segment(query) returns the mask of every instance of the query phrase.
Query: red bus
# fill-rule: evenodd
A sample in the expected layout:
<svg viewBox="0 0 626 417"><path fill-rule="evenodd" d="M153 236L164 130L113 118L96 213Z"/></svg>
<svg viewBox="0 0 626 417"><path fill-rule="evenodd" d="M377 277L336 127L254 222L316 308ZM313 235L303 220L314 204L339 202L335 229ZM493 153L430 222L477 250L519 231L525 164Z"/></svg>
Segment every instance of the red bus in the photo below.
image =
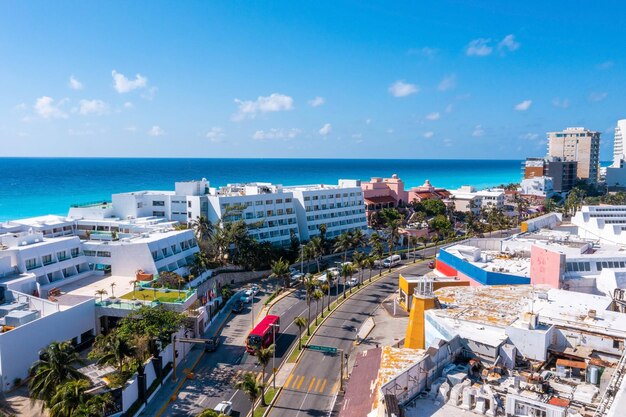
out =
<svg viewBox="0 0 626 417"><path fill-rule="evenodd" d="M278 337L280 322L280 317L275 315L268 315L262 319L250 333L246 340L246 351L249 353L254 354L256 350L269 347L273 342L274 339L273 332L276 332L276 337Z"/></svg>

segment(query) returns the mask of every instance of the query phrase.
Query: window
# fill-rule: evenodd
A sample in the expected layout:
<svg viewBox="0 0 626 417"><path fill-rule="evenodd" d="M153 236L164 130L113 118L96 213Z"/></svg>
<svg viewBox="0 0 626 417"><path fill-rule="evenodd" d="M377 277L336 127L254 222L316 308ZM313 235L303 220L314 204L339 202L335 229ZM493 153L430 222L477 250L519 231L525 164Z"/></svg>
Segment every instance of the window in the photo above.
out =
<svg viewBox="0 0 626 417"><path fill-rule="evenodd" d="M285 203L290 203L292 202L292 198L286 198L285 201ZM304 199L307 200L307 198Z"/></svg>
<svg viewBox="0 0 626 417"><path fill-rule="evenodd" d="M152 202L153 207L154 206L158 206L160 207L165 206L165 202L164 201L160 201L156 200Z"/></svg>
<svg viewBox="0 0 626 417"><path fill-rule="evenodd" d="M163 211L153 211L152 215L156 217L165 217L165 212Z"/></svg>
<svg viewBox="0 0 626 417"><path fill-rule="evenodd" d="M79 256L80 254L80 249L78 248L72 248L71 251L71 255L73 258Z"/></svg>
<svg viewBox="0 0 626 417"><path fill-rule="evenodd" d="M259 206L263 204L263 202L261 201L256 201L255 204L257 206Z"/></svg>
<svg viewBox="0 0 626 417"><path fill-rule="evenodd" d="M278 204L280 204L284 201L281 199L277 199L276 202Z"/></svg>
<svg viewBox="0 0 626 417"><path fill-rule="evenodd" d="M96 251L90 250L84 250L84 255L87 256L96 256Z"/></svg>
<svg viewBox="0 0 626 417"><path fill-rule="evenodd" d="M27 270L32 269L38 267L37 263L35 258L31 258L33 259L28 259L25 261L26 267Z"/></svg>
<svg viewBox="0 0 626 417"><path fill-rule="evenodd" d="M267 205L272 205L273 203L273 201L271 200L266 200L265 203Z"/></svg>
<svg viewBox="0 0 626 417"><path fill-rule="evenodd" d="M111 252L107 251L98 251L97 254L97 256L104 257L111 257Z"/></svg>

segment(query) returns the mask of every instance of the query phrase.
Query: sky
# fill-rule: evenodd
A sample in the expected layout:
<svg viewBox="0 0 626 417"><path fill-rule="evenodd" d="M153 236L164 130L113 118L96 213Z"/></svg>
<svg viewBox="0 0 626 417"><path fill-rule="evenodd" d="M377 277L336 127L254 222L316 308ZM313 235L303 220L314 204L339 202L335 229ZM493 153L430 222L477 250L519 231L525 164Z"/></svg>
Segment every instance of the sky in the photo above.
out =
<svg viewBox="0 0 626 417"><path fill-rule="evenodd" d="M578 125L602 132L601 159L611 159L615 121L626 117L626 3L618 1L538 1L516 2L482 1L247 1L225 0L197 1L27 1L4 0L0 4L0 156L175 157L202 157L519 159L546 155L546 132Z"/></svg>

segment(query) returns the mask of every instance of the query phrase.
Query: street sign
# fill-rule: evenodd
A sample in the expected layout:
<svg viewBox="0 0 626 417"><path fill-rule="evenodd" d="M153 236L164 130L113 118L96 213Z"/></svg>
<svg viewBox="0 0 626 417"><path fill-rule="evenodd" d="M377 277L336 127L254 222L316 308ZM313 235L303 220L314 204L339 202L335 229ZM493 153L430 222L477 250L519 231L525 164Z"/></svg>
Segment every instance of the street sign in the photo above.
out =
<svg viewBox="0 0 626 417"><path fill-rule="evenodd" d="M306 345L306 348L312 350L324 352L329 353L333 353L333 354L337 352L337 348L333 347L318 345Z"/></svg>

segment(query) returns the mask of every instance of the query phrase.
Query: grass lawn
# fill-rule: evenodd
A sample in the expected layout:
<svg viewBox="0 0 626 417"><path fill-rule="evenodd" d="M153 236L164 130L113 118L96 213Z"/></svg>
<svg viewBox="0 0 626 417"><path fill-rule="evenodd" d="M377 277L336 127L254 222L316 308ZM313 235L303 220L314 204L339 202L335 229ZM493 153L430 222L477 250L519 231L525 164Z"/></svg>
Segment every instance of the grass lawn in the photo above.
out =
<svg viewBox="0 0 626 417"><path fill-rule="evenodd" d="M162 302L167 302L182 301L187 298L187 291L180 291L180 296L178 290L170 290L167 292L156 290L156 299ZM123 299L130 300L134 298L141 301L145 300L148 301L153 301L154 299L155 293L153 289L143 289L137 288L134 292L130 292L120 297Z"/></svg>
<svg viewBox="0 0 626 417"><path fill-rule="evenodd" d="M274 389L270 387L266 392L265 395L265 399L267 404L270 404L274 397L276 393ZM253 417L262 417L267 408L268 407L263 407L262 405L258 405L260 406L255 410L254 415Z"/></svg>

